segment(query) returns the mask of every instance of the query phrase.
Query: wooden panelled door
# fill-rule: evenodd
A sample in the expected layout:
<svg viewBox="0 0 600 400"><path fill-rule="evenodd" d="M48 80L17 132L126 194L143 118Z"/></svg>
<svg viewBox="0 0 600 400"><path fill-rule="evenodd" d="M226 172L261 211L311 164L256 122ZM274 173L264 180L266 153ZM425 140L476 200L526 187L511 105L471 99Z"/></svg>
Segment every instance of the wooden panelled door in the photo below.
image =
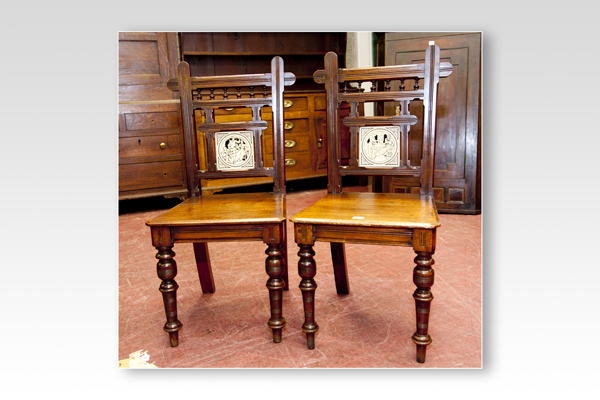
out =
<svg viewBox="0 0 600 400"><path fill-rule="evenodd" d="M480 67L481 37L479 33L442 35L407 33L389 33L379 39L379 65L398 65L424 63L423 54L430 40L435 40L441 51L441 62L448 62L452 64L454 72L446 79L439 82L436 144L435 153L434 198L439 212L464 213L479 213L481 209L480 200L480 133L479 124L480 102ZM381 191L400 193L419 193L419 179L408 177L384 177ZM411 165L420 165L422 138L422 125L415 125L410 128L410 145ZM410 107L410 113L419 117L422 112L422 101L412 101ZM385 114L392 115L397 112L393 105L386 105Z"/></svg>

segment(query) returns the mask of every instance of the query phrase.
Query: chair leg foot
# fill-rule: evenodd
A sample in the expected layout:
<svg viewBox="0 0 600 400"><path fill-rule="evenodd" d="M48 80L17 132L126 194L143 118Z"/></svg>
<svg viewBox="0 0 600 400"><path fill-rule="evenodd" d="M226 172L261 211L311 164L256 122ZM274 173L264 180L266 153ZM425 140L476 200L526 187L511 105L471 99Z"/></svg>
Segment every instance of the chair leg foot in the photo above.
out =
<svg viewBox="0 0 600 400"><path fill-rule="evenodd" d="M269 276L266 286L269 290L271 317L268 322L268 326L272 329L274 343L279 343L282 339L282 330L285 326L286 322L282 315L282 296L285 283L283 277L285 265L282 255L282 249L280 244L274 245L270 244L265 252L268 256L266 260L266 271Z"/></svg>
<svg viewBox="0 0 600 400"><path fill-rule="evenodd" d="M170 342L170 346L173 347L177 347L179 344L178 332L171 332L173 333L169 333Z"/></svg>
<svg viewBox="0 0 600 400"><path fill-rule="evenodd" d="M307 340L307 348L310 350L314 350L315 346L315 334L313 333L308 333L306 334Z"/></svg>
<svg viewBox="0 0 600 400"><path fill-rule="evenodd" d="M426 352L427 346L423 345L417 345L417 356L416 358L418 363L424 363L426 359Z"/></svg>
<svg viewBox="0 0 600 400"><path fill-rule="evenodd" d="M273 338L273 342L276 343L280 343L282 340L282 330L280 329L274 329L272 330Z"/></svg>
<svg viewBox="0 0 600 400"><path fill-rule="evenodd" d="M315 334L319 328L314 317L314 297L317 285L313 278L316 274L316 264L314 260L314 256L313 245L299 244L300 250L298 254L300 258L298 265L299 274L302 279L299 287L302 291L305 320L301 330L306 334L307 340L307 345L308 349L315 349Z"/></svg>
<svg viewBox="0 0 600 400"><path fill-rule="evenodd" d="M414 268L413 275L413 280L417 288L413 295L415 300L417 329L412 338L413 342L417 345L417 362L421 363L425 362L427 346L433 341L428 333L428 328L431 304L433 297L431 292L431 288L434 282L434 270L431 268L434 263L432 256L433 252L423 252L417 251L417 256L414 261L418 265Z"/></svg>
<svg viewBox="0 0 600 400"><path fill-rule="evenodd" d="M157 247L158 252L156 258L159 260L157 264L157 274L162 281L159 290L162 293L167 321L163 329L169 334L171 347L177 347L179 343L178 336L178 331L182 328L182 324L177 318L177 313L176 292L179 286L174 279L177 273L177 267L174 258L175 254L172 250L172 246L166 247Z"/></svg>

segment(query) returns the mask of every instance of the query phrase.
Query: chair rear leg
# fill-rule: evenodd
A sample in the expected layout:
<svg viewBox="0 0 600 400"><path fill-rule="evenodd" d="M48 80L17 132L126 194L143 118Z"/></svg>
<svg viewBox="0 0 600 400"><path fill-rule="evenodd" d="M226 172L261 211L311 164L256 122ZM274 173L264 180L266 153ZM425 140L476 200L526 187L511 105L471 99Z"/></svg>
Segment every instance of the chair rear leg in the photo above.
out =
<svg viewBox="0 0 600 400"><path fill-rule="evenodd" d="M287 220L284 220L282 230L283 234L282 247L282 257L284 265L284 269L283 278L285 282L283 289L285 291L289 290L288 267L288 260L287 237L287 223L286 225Z"/></svg>
<svg viewBox="0 0 600 400"><path fill-rule="evenodd" d="M331 242L330 244L333 264L335 281L336 285L336 289L338 294L349 294L349 288L347 268L346 264L345 247L344 243L335 242Z"/></svg>
<svg viewBox="0 0 600 400"><path fill-rule="evenodd" d="M203 293L214 293L215 289L214 281L212 271L208 249L208 246L206 242L202 242L200 243L193 243L194 253L198 272L201 286Z"/></svg>

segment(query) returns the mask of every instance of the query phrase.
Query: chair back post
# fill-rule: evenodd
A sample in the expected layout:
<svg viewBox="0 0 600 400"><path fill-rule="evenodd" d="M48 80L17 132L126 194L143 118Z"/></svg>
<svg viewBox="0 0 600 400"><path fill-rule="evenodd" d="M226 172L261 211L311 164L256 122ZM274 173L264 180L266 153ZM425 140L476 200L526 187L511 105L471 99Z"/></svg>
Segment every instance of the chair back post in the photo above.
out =
<svg viewBox="0 0 600 400"><path fill-rule="evenodd" d="M186 160L186 182L189 197L199 197L201 194L200 182L198 172L198 161L197 142L196 135L194 131L194 110L192 104L192 90L190 78L190 68L187 62L182 61L177 66L179 92L184 132Z"/></svg>
<svg viewBox="0 0 600 400"><path fill-rule="evenodd" d="M285 185L285 161L284 138L284 123L283 102L284 80L284 66L282 57L276 56L271 61L272 112L273 124L273 136L274 182L274 193L285 194L286 190Z"/></svg>
<svg viewBox="0 0 600 400"><path fill-rule="evenodd" d="M423 116L423 155L421 165L421 187L420 194L428 196L433 196L433 178L435 166L435 129L436 117L437 93L440 71L440 48L431 42L426 51L426 55L424 71L425 75L424 90L424 98L423 103L424 107Z"/></svg>
<svg viewBox="0 0 600 400"><path fill-rule="evenodd" d="M333 52L328 52L325 57L325 87L327 98L326 113L327 133L328 171L328 193L333 194L339 194L342 190L339 170L341 159L341 148L339 118L339 102L338 93L339 89L338 76L338 61L337 54Z"/></svg>

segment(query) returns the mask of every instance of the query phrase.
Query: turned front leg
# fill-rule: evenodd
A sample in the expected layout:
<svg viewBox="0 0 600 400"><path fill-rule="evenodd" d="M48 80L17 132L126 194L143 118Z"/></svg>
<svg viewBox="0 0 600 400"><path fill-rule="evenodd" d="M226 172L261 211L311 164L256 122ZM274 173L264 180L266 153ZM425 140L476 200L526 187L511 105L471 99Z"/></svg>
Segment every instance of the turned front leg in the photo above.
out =
<svg viewBox="0 0 600 400"><path fill-rule="evenodd" d="M158 252L156 258L159 260L157 264L157 273L162 282L159 289L162 294L167 321L163 329L169 334L171 347L177 347L179 343L178 340L178 331L182 328L182 324L177 318L177 314L176 293L178 286L174 279L177 273L177 267L174 258L175 254L172 250L173 246L157 247Z"/></svg>
<svg viewBox="0 0 600 400"><path fill-rule="evenodd" d="M285 266L281 244L276 245L269 245L266 253L268 256L266 260L266 271L269 276L266 286L269 290L271 317L268 322L268 326L272 329L273 335L273 341L277 343L281 342L281 333L286 324L286 322L282 315L282 294L285 286L285 282L283 278Z"/></svg>
<svg viewBox="0 0 600 400"><path fill-rule="evenodd" d="M413 334L412 339L417 345L417 361L421 363L425 362L427 346L433 341L428 332L428 327L431 303L434 298L430 290L434 282L434 271L431 267L434 263L432 256L433 253L427 252L417 252L417 256L414 261L418 265L414 268L413 275L413 279L414 283L417 287L413 295L415 300L417 331Z"/></svg>
<svg viewBox="0 0 600 400"><path fill-rule="evenodd" d="M316 264L314 260L314 256L313 245L309 244L300 244L298 268L299 274L302 279L299 286L302 292L305 318L305 322L302 326L302 331L306 334L307 340L307 345L308 349L315 349L315 344L314 337L319 328L314 317L314 296L317 285L313 278L316 274Z"/></svg>

